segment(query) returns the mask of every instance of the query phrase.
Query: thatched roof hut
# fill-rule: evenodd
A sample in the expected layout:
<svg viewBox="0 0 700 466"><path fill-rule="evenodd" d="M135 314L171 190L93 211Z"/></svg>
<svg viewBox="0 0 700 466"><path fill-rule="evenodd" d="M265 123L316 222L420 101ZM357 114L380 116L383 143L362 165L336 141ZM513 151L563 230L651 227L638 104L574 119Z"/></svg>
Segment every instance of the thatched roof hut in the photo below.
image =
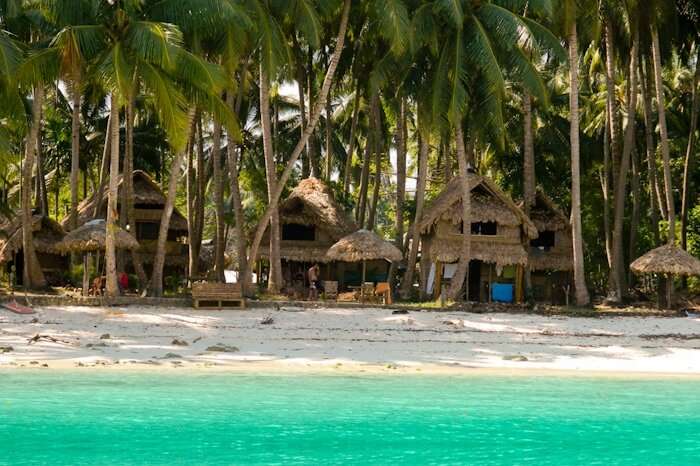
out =
<svg viewBox="0 0 700 466"><path fill-rule="evenodd" d="M66 234L64 238L56 247L61 253L66 254L76 252L88 252L101 251L106 248L106 222L102 220L95 220L89 222L74 230ZM131 234L116 225L117 230L116 233L116 248L121 249L134 250L139 248L139 243Z"/></svg>
<svg viewBox="0 0 700 466"><path fill-rule="evenodd" d="M32 220L33 242L37 253L48 254L58 254L57 243L63 239L65 233L60 224L47 216L37 215L33 215ZM18 215L13 218L0 224L0 263L11 261L16 253L22 250L23 246L21 217Z"/></svg>
<svg viewBox="0 0 700 466"><path fill-rule="evenodd" d="M672 245L667 244L648 252L634 261L630 266L631 270L637 273L652 273L674 275L700 275L700 261L686 251Z"/></svg>
<svg viewBox="0 0 700 466"><path fill-rule="evenodd" d="M158 184L147 174L140 170L135 170L133 174L134 204L137 222L142 221L159 223L166 200L165 195ZM106 218L106 210L109 187L105 184L98 197L97 193L81 202L78 207L78 226L94 219L96 204L100 199L101 205L101 211L97 213L97 218ZM170 223L170 229L183 233L187 233L187 220L178 210L174 208ZM123 183L123 175L119 176L119 181L120 196ZM68 227L70 221L68 217L63 221L64 229Z"/></svg>
<svg viewBox="0 0 700 466"><path fill-rule="evenodd" d="M393 244L381 238L374 232L362 229L342 238L329 249L326 255L329 260L348 262L353 262L368 261L382 259L393 262L400 261L403 257L401 251Z"/></svg>
<svg viewBox="0 0 700 466"><path fill-rule="evenodd" d="M555 271L573 271L573 256L572 233L569 219L555 202L540 189L537 189L535 199L535 204L531 207L529 217L535 225L538 231L538 238L532 241L529 253L529 265L531 270L536 271L550 270ZM517 205L522 209L523 201Z"/></svg>
<svg viewBox="0 0 700 466"><path fill-rule="evenodd" d="M472 259L494 264L499 267L507 265L526 264L529 257L522 244L522 235L528 238L536 238L538 234L536 226L514 202L490 179L470 172L469 181L471 192L471 225L489 224L498 231L494 234L471 234L472 244L471 251ZM460 259L462 238L462 191L461 178L454 178L434 200L424 210L425 214L418 226L423 239L423 253L428 255L434 261L449 263Z"/></svg>
<svg viewBox="0 0 700 466"><path fill-rule="evenodd" d="M279 204L279 214L281 229L281 258L288 261L303 262L327 262L326 252L337 241L358 229L354 222L336 201L330 188L320 180L313 178L309 178L301 181L286 199ZM263 239L262 244L269 244L269 227ZM269 254L268 248L261 248L261 256L266 258ZM234 255L235 251L229 251Z"/></svg>

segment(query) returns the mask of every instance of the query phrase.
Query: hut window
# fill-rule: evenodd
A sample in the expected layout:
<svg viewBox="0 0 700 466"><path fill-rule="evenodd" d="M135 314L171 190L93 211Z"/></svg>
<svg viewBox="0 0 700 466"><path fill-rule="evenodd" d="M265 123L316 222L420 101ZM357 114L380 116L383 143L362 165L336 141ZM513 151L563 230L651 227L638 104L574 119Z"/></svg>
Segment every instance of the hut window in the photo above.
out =
<svg viewBox="0 0 700 466"><path fill-rule="evenodd" d="M289 224L284 224L282 227L282 240L293 241L315 241L315 226L311 225L304 225L291 223Z"/></svg>
<svg viewBox="0 0 700 466"><path fill-rule="evenodd" d="M136 234L138 240L157 240L159 233L159 224L151 222L136 222L137 230Z"/></svg>
<svg viewBox="0 0 700 466"><path fill-rule="evenodd" d="M490 235L492 236L497 235L497 222L475 222L471 224L471 235ZM463 226L460 226L460 233L463 233Z"/></svg>
<svg viewBox="0 0 700 466"><path fill-rule="evenodd" d="M530 242L531 246L537 248L544 250L547 250L555 246L555 232L550 230L546 230L540 232L538 237Z"/></svg>

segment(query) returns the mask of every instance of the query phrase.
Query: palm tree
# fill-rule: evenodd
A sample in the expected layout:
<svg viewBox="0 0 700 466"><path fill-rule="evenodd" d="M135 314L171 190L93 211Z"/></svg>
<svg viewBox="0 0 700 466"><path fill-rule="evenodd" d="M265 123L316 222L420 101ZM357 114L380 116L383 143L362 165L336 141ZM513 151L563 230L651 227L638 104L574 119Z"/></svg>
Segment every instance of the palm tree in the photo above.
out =
<svg viewBox="0 0 700 466"><path fill-rule="evenodd" d="M291 175L295 165L315 128L319 120L326 99L334 78L335 72L343 49L350 11L351 0L344 0L342 14L334 52L331 57L327 71L305 131L293 151L281 175L277 180L275 188L268 200L268 206L259 223L250 250L249 263L256 261L260 244L264 233L275 211L285 185Z"/></svg>

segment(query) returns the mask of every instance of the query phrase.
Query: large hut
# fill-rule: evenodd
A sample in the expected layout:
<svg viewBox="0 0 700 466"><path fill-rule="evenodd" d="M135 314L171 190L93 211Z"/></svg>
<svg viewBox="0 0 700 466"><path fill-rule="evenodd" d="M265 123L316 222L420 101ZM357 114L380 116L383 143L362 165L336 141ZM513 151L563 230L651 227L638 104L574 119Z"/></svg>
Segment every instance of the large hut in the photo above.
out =
<svg viewBox="0 0 700 466"><path fill-rule="evenodd" d="M359 229L354 222L336 201L330 188L323 182L315 178L309 178L302 181L279 206L279 212L281 236L280 246L283 274L286 283L291 284L299 281L303 283L306 279L305 271L314 263L319 263L321 270L321 279L326 280L335 280L344 276L343 264L330 263L326 255L330 247L343 237ZM263 237L260 258L269 261L269 226ZM358 283L360 271L358 267L357 273Z"/></svg>
<svg viewBox="0 0 700 466"><path fill-rule="evenodd" d="M61 256L56 245L63 239L65 232L59 223L46 216L35 214L32 218L33 241L40 266L49 284L58 284L62 282L68 270L68 259ZM23 231L19 212L12 218L0 223L0 264L8 273L15 265L16 280L17 284L22 284L24 263L23 246Z"/></svg>
<svg viewBox="0 0 700 466"><path fill-rule="evenodd" d="M515 300L523 300L523 270L528 261L528 253L523 245L537 237L537 229L533 223L506 193L485 177L470 172L469 181L471 192L471 258L469 266L469 300L483 302L491 299L493 286L497 284L500 289L509 289ZM423 218L419 224L419 231L421 235L421 265L425 279L423 291L429 295L439 296L441 289L454 274L460 257L463 234L462 207L462 178L454 178L425 210Z"/></svg>
<svg viewBox="0 0 700 466"><path fill-rule="evenodd" d="M133 175L135 225L129 225L129 231L133 234L140 245L139 252L145 266L152 265L155 254L161 219L166 200L165 196L159 185L152 180L144 171L136 170ZM174 272L185 274L188 263L188 256L187 239L188 235L187 220L178 210L174 209L171 218L166 247L166 268ZM98 195L94 195L81 203L78 208L78 227L93 219L106 219L107 208L108 186L105 186ZM123 176L120 176L119 187L118 208L121 208L123 181ZM64 229L68 227L69 217L63 221ZM127 260L130 266L130 254Z"/></svg>
<svg viewBox="0 0 700 466"><path fill-rule="evenodd" d="M529 217L537 228L538 236L530 240L528 252L533 298L538 301L544 301L559 304L566 302L566 295L572 284L573 257L572 232L568 217L563 213L557 204L542 191L538 188L535 198L535 203L530 209Z"/></svg>

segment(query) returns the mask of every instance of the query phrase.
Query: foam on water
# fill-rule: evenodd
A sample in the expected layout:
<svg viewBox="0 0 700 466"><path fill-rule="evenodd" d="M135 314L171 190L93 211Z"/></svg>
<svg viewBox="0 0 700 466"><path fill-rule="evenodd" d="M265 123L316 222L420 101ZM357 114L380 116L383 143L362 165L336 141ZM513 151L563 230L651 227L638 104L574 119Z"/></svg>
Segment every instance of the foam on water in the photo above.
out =
<svg viewBox="0 0 700 466"><path fill-rule="evenodd" d="M700 381L677 379L656 380L541 377L427 376L372 376L249 375L200 372L163 373L0 371L0 465L50 464L54 465L293 464L508 464L539 465L582 464L592 465L695 464L700 463Z"/></svg>

